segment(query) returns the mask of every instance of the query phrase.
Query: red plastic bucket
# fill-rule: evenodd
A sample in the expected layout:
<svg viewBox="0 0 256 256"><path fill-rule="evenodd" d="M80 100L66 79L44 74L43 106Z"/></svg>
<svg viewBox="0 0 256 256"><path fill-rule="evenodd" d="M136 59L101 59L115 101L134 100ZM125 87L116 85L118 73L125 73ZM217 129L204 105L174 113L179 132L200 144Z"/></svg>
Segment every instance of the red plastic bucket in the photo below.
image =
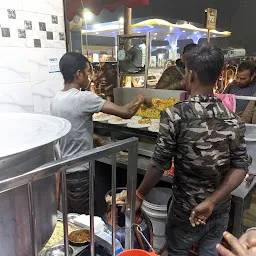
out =
<svg viewBox="0 0 256 256"><path fill-rule="evenodd" d="M151 253L141 250L134 249L130 250L127 250L119 254L119 256L156 256L158 255L154 252L149 252Z"/></svg>

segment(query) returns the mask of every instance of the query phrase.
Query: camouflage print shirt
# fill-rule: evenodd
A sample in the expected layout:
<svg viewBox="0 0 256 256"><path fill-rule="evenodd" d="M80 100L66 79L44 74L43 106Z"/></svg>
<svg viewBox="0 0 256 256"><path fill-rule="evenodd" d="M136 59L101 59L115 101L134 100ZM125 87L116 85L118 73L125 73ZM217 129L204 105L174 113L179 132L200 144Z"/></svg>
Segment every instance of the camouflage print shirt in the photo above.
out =
<svg viewBox="0 0 256 256"><path fill-rule="evenodd" d="M171 66L165 70L156 86L156 89L175 90L183 90L183 88L181 82L185 73L185 70L182 68L181 67Z"/></svg>
<svg viewBox="0 0 256 256"><path fill-rule="evenodd" d="M160 171L169 170L174 156L175 173L173 189L174 198L172 206L172 212L179 217L187 219L194 207L203 201L218 188L230 168L239 168L247 170L250 163L244 138L245 126L236 115L226 108L218 98L211 96L196 96L187 101L177 104L163 112L161 118L160 129L154 153L151 161L154 167ZM231 202L230 197L222 201L217 203L213 214L221 213L229 210Z"/></svg>

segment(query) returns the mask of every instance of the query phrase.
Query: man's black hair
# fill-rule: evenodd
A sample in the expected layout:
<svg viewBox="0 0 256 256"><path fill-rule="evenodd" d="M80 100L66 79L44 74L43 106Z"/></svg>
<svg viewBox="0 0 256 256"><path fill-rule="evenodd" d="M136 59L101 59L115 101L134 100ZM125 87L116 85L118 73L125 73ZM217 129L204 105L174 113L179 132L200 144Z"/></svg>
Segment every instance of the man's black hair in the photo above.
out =
<svg viewBox="0 0 256 256"><path fill-rule="evenodd" d="M196 47L199 45L192 43L191 44L187 44L184 48L183 53L184 54Z"/></svg>
<svg viewBox="0 0 256 256"><path fill-rule="evenodd" d="M90 63L88 59L80 53L71 52L67 52L69 53L64 54L60 61L59 66L60 66L60 70L62 74L64 79L64 83L66 84L70 83L74 81L74 77L77 71L83 71L89 63Z"/></svg>
<svg viewBox="0 0 256 256"><path fill-rule="evenodd" d="M239 73L244 71L248 70L250 71L250 75L252 76L254 75L256 71L256 67L255 63L254 63L251 61L245 61L243 62L239 65L238 70Z"/></svg>
<svg viewBox="0 0 256 256"><path fill-rule="evenodd" d="M176 66L179 67L183 68L183 66L184 68L183 63L181 59L177 59L176 62Z"/></svg>
<svg viewBox="0 0 256 256"><path fill-rule="evenodd" d="M203 45L205 46L196 47L187 52L184 57L185 57L185 61L187 69L196 72L201 83L206 85L215 84L223 68L224 64L224 56L219 48L214 47L209 45Z"/></svg>

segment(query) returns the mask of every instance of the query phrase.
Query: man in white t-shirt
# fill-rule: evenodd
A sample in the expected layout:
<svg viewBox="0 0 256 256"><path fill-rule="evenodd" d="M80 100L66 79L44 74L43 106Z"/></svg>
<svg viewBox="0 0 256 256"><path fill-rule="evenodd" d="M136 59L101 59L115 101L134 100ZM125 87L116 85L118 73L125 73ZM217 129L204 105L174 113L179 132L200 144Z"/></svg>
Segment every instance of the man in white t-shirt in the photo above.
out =
<svg viewBox="0 0 256 256"><path fill-rule="evenodd" d="M68 135L61 139L60 140L60 147L63 158L72 156L83 153L93 148L93 126L92 115L95 113L102 112L115 115L127 119L131 118L137 111L145 99L141 96L139 96L132 102L124 106L119 106L111 102L105 100L90 91L80 91L80 88L85 88L89 89L90 81L89 77L91 70L90 63L86 57L78 53L68 52L60 59L60 70L64 79L64 89L56 94L51 105L51 111L53 115L70 120L72 127ZM88 163L80 166L67 170L68 206L69 212L88 213L89 209L89 200Z"/></svg>

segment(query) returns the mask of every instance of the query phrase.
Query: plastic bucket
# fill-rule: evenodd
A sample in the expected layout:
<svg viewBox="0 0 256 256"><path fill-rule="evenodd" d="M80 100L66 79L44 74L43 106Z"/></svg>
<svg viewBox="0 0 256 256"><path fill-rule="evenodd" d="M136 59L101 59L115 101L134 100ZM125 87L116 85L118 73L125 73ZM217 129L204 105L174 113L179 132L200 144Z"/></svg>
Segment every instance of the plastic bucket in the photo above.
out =
<svg viewBox="0 0 256 256"><path fill-rule="evenodd" d="M169 200L172 195L172 190L168 188L160 187L156 187L151 190L149 194L143 202L142 207L142 208L147 215L151 221L153 227L154 241L154 248L156 249L160 249L164 246L165 242L165 228L167 216L167 205Z"/></svg>
<svg viewBox="0 0 256 256"><path fill-rule="evenodd" d="M158 255L154 252L151 252L151 253L141 250L134 249L132 250L127 250L119 254L119 256L153 256L154 254L154 256Z"/></svg>

